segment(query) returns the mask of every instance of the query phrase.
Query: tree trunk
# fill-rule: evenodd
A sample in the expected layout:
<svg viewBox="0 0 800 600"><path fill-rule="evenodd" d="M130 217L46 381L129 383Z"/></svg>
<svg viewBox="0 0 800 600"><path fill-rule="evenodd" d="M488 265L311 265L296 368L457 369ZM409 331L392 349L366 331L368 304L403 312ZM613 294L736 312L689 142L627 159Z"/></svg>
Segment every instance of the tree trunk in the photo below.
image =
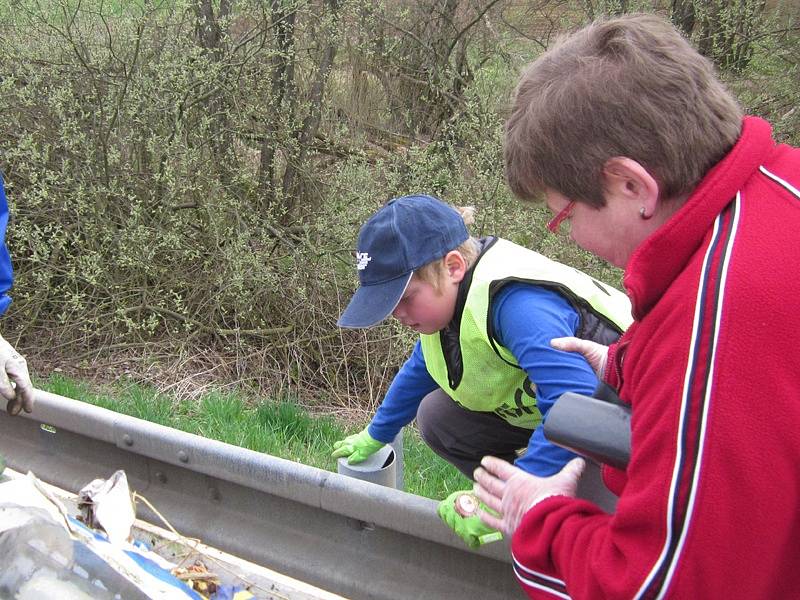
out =
<svg viewBox="0 0 800 600"><path fill-rule="evenodd" d="M325 0L326 11L331 23L326 29L327 42L321 54L308 99L308 112L301 127L295 134L295 144L287 162L282 185L284 206L284 222L292 221L297 202L302 194L302 185L301 178L304 170L310 144L316 135L321 121L322 108L327 82L338 48L338 42L337 38L340 0Z"/></svg>
<svg viewBox="0 0 800 600"><path fill-rule="evenodd" d="M684 33L688 38L692 35L695 25L695 9L693 0L672 0L671 13L671 22Z"/></svg>
<svg viewBox="0 0 800 600"><path fill-rule="evenodd" d="M198 40L204 52L213 63L220 63L224 58L225 53L224 42L224 33L219 22L230 16L231 0L219 0L219 7L215 16L213 0L196 0L194 7L196 18L196 29ZM228 116L228 105L222 93L214 93L206 102L206 107L213 123L209 141L214 155L214 161L222 183L228 183L231 178L231 155L232 139ZM225 78L225 73L219 73L218 77Z"/></svg>
<svg viewBox="0 0 800 600"><path fill-rule="evenodd" d="M281 130L281 115L284 122L291 123L296 103L296 91L294 82L295 72L295 38L296 6L293 0L271 0L271 22L277 51L272 60L271 85L271 96L269 100L269 113L265 120L265 133L261 146L261 156L258 177L260 194L264 200L264 211L274 205L277 199L275 191L276 171L275 159L279 145L279 134Z"/></svg>

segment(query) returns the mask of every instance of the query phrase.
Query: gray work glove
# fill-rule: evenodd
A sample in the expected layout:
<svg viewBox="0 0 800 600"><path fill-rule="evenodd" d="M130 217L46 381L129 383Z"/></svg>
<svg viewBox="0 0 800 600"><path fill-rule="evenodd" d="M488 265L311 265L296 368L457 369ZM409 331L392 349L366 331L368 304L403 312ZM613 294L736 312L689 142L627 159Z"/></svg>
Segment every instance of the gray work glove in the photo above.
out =
<svg viewBox="0 0 800 600"><path fill-rule="evenodd" d="M17 415L23 409L28 413L32 412L34 401L34 389L32 385L25 358L18 353L5 339L0 336L0 395L7 400L7 412L11 415Z"/></svg>

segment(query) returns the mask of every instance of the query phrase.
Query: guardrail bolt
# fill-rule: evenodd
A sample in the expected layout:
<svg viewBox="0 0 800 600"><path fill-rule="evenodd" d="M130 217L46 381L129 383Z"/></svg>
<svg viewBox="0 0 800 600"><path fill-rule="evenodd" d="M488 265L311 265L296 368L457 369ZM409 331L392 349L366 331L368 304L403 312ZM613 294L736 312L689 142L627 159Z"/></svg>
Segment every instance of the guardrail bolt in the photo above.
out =
<svg viewBox="0 0 800 600"><path fill-rule="evenodd" d="M178 452L178 457L181 463L188 463L189 461L189 457L186 451L182 450Z"/></svg>
<svg viewBox="0 0 800 600"><path fill-rule="evenodd" d="M157 481L162 484L164 484L167 482L167 478L165 474L163 472L159 471L154 474L156 481Z"/></svg>
<svg viewBox="0 0 800 600"><path fill-rule="evenodd" d="M133 446L134 442L132 437L128 434L123 435L123 441L126 446Z"/></svg>
<svg viewBox="0 0 800 600"><path fill-rule="evenodd" d="M348 518L347 523L353 528L358 531L374 531L375 527L374 523L352 518Z"/></svg>

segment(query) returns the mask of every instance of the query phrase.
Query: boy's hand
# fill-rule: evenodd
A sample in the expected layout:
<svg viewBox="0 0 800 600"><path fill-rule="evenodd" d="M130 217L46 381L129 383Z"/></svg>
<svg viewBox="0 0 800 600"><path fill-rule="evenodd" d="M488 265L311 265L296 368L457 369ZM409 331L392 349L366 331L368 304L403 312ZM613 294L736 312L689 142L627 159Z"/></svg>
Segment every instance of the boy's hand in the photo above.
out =
<svg viewBox="0 0 800 600"><path fill-rule="evenodd" d="M342 440L338 441L333 444L334 451L332 457L337 458L344 457L348 457L348 464L354 464L362 462L385 445L371 437L366 428L360 432L349 436Z"/></svg>
<svg viewBox="0 0 800 600"><path fill-rule="evenodd" d="M472 497L476 510L479 504L484 511L488 510L486 506L481 503L468 491L458 491L453 493L439 503L437 512L441 519L471 548L476 548L484 544L502 539L502 534L496 529L490 527L481 521L476 512L470 516L468 511L464 517L460 512L457 503L460 496L466 495Z"/></svg>
<svg viewBox="0 0 800 600"><path fill-rule="evenodd" d="M23 409L28 413L32 412L34 401L34 390L32 385L25 358L18 353L5 339L0 336L0 395L8 401L7 412L12 415L16 415Z"/></svg>

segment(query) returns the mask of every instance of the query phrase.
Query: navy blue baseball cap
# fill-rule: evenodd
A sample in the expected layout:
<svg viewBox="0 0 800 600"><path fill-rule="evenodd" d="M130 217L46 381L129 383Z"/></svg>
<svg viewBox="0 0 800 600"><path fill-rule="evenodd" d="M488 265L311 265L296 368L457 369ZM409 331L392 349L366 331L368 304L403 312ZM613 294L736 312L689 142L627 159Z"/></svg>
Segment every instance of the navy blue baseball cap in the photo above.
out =
<svg viewBox="0 0 800 600"><path fill-rule="evenodd" d="M391 314L401 299L415 270L443 257L450 251L455 249L470 237L463 219L457 210L436 198L426 195L410 195L392 199L374 214L361 228L357 241L356 262L360 284L337 323L342 328L367 328L378 324Z"/></svg>

